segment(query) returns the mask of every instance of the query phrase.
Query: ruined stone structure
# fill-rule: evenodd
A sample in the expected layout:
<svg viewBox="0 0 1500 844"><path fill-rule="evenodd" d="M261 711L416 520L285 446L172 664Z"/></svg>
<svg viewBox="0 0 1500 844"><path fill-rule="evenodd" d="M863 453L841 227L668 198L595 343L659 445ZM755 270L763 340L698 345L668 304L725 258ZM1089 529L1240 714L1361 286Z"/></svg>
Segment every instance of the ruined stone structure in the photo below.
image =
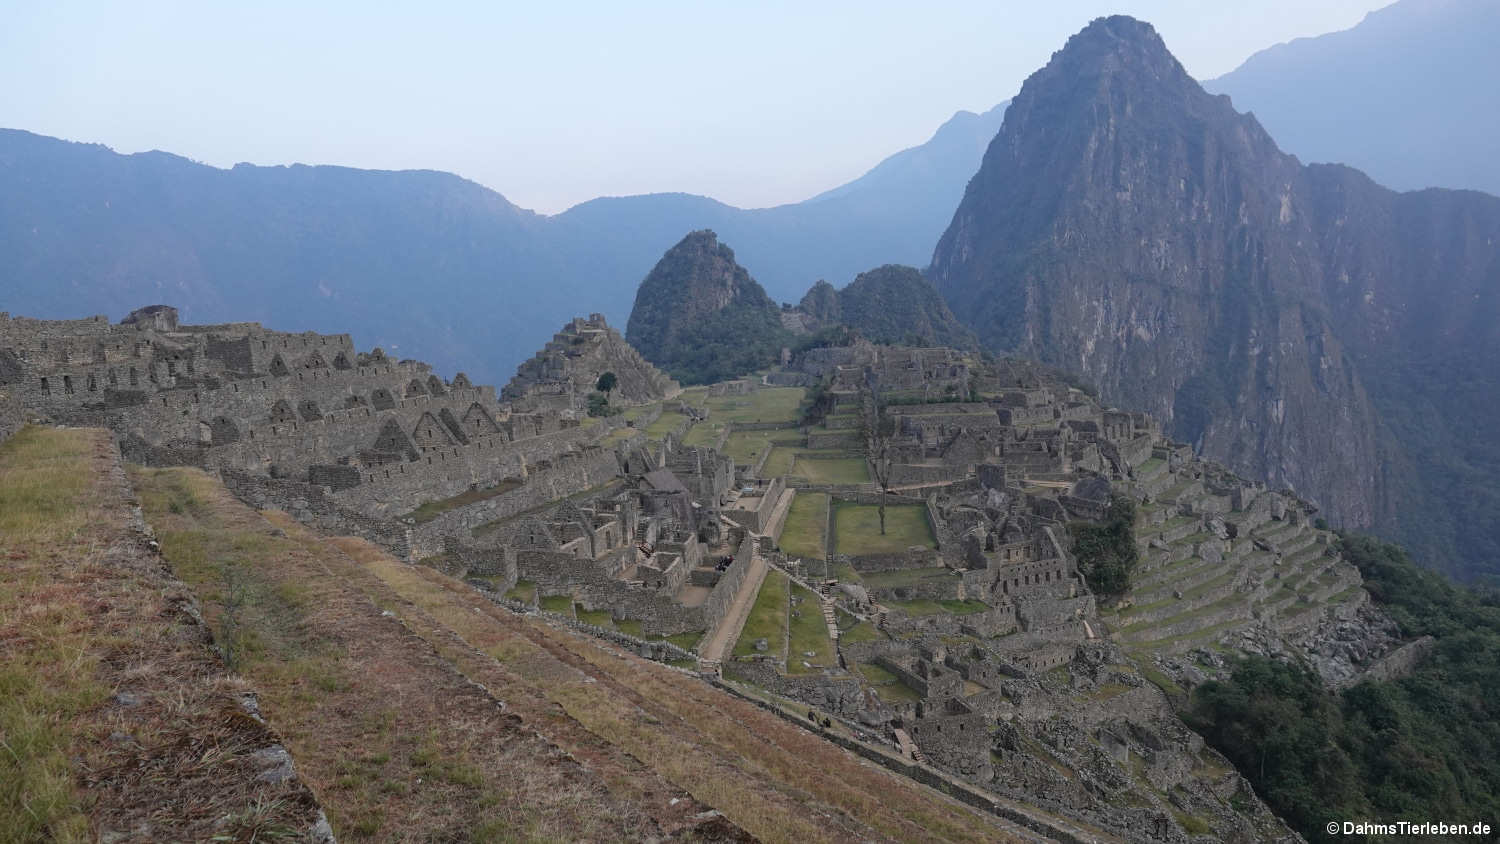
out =
<svg viewBox="0 0 1500 844"><path fill-rule="evenodd" d="M591 445L604 430L554 412L524 413L497 402L493 388L473 385L462 373L446 381L422 363L356 353L349 336L270 331L255 323L179 325L175 308L155 306L136 311L116 326L101 316L82 320L48 321L0 316L0 383L40 419L108 425L118 433L128 458L150 464L184 463L309 484L345 510L383 519L398 516L423 503L527 481L534 473L553 478L559 467L569 467L577 488L551 491L563 495L601 483L618 473L614 454Z"/></svg>
<svg viewBox="0 0 1500 844"><path fill-rule="evenodd" d="M524 362L502 391L501 398L519 409L581 411L587 407L587 398L595 389L601 375L609 371L616 376L616 385L609 395L612 404L640 404L672 398L680 392L679 385L646 360L599 314L591 314L589 318L575 318L566 325L532 358Z"/></svg>

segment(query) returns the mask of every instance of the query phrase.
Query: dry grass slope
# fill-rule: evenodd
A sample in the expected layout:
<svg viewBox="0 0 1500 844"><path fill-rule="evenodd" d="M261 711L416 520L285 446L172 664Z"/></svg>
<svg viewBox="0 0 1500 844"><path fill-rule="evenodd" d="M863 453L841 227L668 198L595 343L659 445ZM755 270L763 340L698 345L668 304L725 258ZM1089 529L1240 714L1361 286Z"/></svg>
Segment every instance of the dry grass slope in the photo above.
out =
<svg viewBox="0 0 1500 844"><path fill-rule="evenodd" d="M617 840L756 837L766 841L1005 840L1015 837L1012 826L868 763L768 713L679 671L498 607L465 585L428 568L401 563L359 539L321 540L281 514L256 514L232 499L216 482L193 469L141 472L148 507L205 598L216 625L223 622L222 567L253 569L255 599L246 602L238 628L259 631L243 645L243 671L264 689L266 713L284 732L301 769L343 835L400 838L417 828L437 837Z"/></svg>
<svg viewBox="0 0 1500 844"><path fill-rule="evenodd" d="M247 714L238 701L248 688L224 671L197 618L190 593L164 569L131 526L128 490L108 431L27 428L0 447L0 751L0 841L77 841L126 836L133 840L247 840L305 836L317 820L319 807L299 781L261 782L256 779L268 766L254 757L279 739Z"/></svg>

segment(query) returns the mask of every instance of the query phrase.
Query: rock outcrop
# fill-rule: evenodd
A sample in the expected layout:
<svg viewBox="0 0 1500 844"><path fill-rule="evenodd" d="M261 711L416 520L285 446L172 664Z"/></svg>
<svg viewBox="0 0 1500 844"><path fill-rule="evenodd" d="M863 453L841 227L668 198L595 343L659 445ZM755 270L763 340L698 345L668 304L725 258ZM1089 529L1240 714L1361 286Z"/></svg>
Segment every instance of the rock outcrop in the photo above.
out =
<svg viewBox="0 0 1500 844"><path fill-rule="evenodd" d="M1500 375L1491 364L1500 347L1494 328L1500 307L1500 200L1478 193L1435 190L1397 195L1345 166L1303 166L1282 152L1256 121L1194 83L1149 25L1123 16L1092 22L1025 83L935 253L931 278L950 304L991 348L1017 351L1078 372L1099 386L1106 399L1153 412L1173 435L1237 470L1317 502L1334 522L1395 535L1431 564L1476 572L1499 557L1500 529L1490 517L1500 502L1483 469L1499 452Z"/></svg>

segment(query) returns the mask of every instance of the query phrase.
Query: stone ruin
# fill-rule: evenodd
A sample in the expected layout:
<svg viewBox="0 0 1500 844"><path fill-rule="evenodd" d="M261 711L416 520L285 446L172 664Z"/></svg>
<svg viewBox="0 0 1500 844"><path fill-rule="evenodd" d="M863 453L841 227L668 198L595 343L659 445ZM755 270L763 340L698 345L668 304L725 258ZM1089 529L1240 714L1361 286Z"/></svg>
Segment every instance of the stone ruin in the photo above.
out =
<svg viewBox="0 0 1500 844"><path fill-rule="evenodd" d="M172 307L152 305L114 325L102 316L79 320L46 321L0 315L0 380L7 391L19 396L29 415L42 420L107 426L116 431L128 459L148 465L195 465L220 473L235 491L265 506L280 506L325 529L363 535L408 558L413 550L409 527L399 518L425 503L495 493L499 502L520 510L605 483L619 474L615 451L596 445L611 424L585 425L569 411L520 408L498 401L493 387L472 384L462 373L445 380L424 363L355 351L350 336L272 331L256 323L183 325ZM429 536L428 548L442 544Z"/></svg>
<svg viewBox="0 0 1500 844"><path fill-rule="evenodd" d="M609 398L628 404L641 404L673 398L682 391L678 384L647 361L599 314L591 314L589 318L575 318L566 325L532 358L522 363L516 374L501 392L501 399L524 410L584 411L601 375L612 371L618 380Z"/></svg>

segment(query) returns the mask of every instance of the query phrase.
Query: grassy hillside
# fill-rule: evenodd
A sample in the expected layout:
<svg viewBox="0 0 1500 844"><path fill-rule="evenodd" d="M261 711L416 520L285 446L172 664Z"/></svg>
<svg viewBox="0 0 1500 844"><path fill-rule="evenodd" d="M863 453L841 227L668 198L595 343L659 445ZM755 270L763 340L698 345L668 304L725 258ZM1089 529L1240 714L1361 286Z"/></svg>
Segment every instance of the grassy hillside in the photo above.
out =
<svg viewBox="0 0 1500 844"><path fill-rule="evenodd" d="M205 601L205 613L218 635L237 642L241 672L262 690L262 710L285 733L287 745L343 838L390 837L416 823L435 831L482 838L605 839L754 836L763 840L1006 839L1011 828L906 780L878 769L746 702L714 689L695 677L497 607L470 588L431 569L401 563L359 539L320 539L279 513L256 514L232 498L215 480L193 469L141 470L135 474L149 518L159 525L165 556Z"/></svg>
<svg viewBox="0 0 1500 844"><path fill-rule="evenodd" d="M273 749L282 740L241 705L250 687L226 671L197 620L190 593L163 568L132 527L128 490L108 431L32 427L0 445L0 637L0 837L0 841L175 840L303 838L318 821L318 803L300 780L279 778Z"/></svg>

